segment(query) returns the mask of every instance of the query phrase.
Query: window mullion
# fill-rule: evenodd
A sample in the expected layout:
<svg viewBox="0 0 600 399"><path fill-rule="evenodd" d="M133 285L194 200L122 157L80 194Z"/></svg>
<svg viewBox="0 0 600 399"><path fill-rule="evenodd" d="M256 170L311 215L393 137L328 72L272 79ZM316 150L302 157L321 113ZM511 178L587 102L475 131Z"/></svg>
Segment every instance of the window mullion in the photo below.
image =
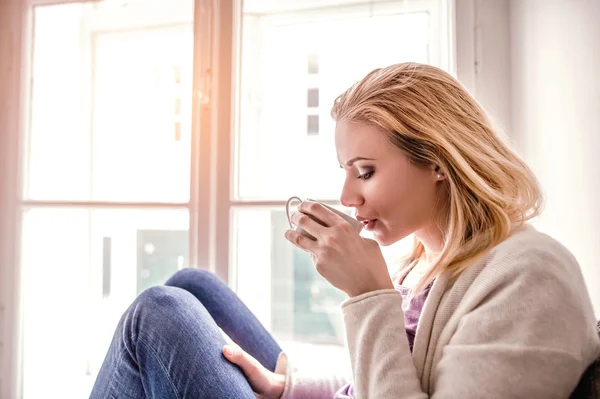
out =
<svg viewBox="0 0 600 399"><path fill-rule="evenodd" d="M194 49L192 115L190 198L189 253L190 265L201 268L210 270L210 201L211 193L210 176L211 148L209 94L210 64L210 44L212 34L210 24L212 11L210 0L195 0L194 15Z"/></svg>
<svg viewBox="0 0 600 399"><path fill-rule="evenodd" d="M229 281L230 234L231 158L233 115L233 65L234 11L238 3L234 0L215 1L207 0L196 0L195 6L194 37L195 44L194 55L194 80L192 154L192 170L190 212L190 263L195 266L213 271L225 281Z"/></svg>
<svg viewBox="0 0 600 399"><path fill-rule="evenodd" d="M240 2L236 0L213 1L214 15L212 29L212 86L211 90L212 124L212 153L213 157L211 165L213 189L212 196L212 210L211 214L213 227L211 237L212 257L215 273L225 281L230 281L230 262L231 214L230 210L232 167L231 157L233 141L234 103L234 50L237 39L238 26L235 25L241 12Z"/></svg>
<svg viewBox="0 0 600 399"><path fill-rule="evenodd" d="M20 196L19 174L20 170L20 140L23 127L25 83L24 68L26 54L25 50L28 38L27 31L31 14L23 0L0 3L0 377L0 398L21 398L21 322L21 281L18 254L20 232L18 200Z"/></svg>
<svg viewBox="0 0 600 399"><path fill-rule="evenodd" d="M239 208L246 207L284 207L286 203L286 200L237 200L235 201L231 201L230 204L231 207ZM333 206L340 206L340 200L326 199L320 199L316 198L315 200L328 205Z"/></svg>

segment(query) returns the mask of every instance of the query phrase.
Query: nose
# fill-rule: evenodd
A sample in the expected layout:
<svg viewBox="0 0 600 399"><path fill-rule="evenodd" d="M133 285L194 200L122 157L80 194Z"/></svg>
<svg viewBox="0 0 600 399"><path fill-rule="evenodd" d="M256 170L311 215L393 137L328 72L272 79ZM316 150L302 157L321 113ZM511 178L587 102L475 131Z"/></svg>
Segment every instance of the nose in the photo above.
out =
<svg viewBox="0 0 600 399"><path fill-rule="evenodd" d="M343 186L342 191L340 198L341 204L346 207L352 207L356 208L364 203L364 199L362 195L355 185L355 182L346 179Z"/></svg>

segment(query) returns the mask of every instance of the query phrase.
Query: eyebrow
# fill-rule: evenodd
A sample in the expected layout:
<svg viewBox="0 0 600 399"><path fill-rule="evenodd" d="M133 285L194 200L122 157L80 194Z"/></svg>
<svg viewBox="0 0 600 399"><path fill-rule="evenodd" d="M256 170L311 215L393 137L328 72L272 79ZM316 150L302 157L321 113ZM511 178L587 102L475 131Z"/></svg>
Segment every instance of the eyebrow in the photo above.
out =
<svg viewBox="0 0 600 399"><path fill-rule="evenodd" d="M372 158L362 157L358 156L353 158L348 161L347 161L346 165L348 166L352 166L355 162L363 160L372 160L370 161L376 160Z"/></svg>

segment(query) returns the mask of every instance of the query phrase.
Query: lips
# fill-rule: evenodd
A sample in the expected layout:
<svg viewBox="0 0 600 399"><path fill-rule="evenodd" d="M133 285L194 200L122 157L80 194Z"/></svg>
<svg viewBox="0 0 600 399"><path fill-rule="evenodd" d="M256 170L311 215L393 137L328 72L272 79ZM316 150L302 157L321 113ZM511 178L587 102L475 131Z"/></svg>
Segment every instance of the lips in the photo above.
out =
<svg viewBox="0 0 600 399"><path fill-rule="evenodd" d="M377 219L371 219L362 217L358 215L357 214L356 219L359 221L364 225L367 230L371 230L374 228L377 221Z"/></svg>
<svg viewBox="0 0 600 399"><path fill-rule="evenodd" d="M366 218L359 216L361 215L356 215L356 219L361 222L364 223L368 223L369 221L373 221L377 219L374 219Z"/></svg>

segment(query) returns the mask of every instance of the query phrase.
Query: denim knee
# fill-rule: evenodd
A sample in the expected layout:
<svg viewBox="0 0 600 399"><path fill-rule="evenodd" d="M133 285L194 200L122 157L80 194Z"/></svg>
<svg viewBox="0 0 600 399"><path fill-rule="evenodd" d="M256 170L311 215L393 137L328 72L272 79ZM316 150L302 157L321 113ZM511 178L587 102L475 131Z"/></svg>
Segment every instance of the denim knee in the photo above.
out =
<svg viewBox="0 0 600 399"><path fill-rule="evenodd" d="M185 306L189 302L193 300L193 297L186 291L176 287L160 286L153 286L143 291L136 300L136 308L143 307L141 308L159 309L164 308L173 309L174 307Z"/></svg>
<svg viewBox="0 0 600 399"><path fill-rule="evenodd" d="M204 287L208 289L215 286L215 285L224 284L215 274L205 269L189 268L185 268L178 271L172 276L168 280L164 285L183 288L191 287L191 285Z"/></svg>
<svg viewBox="0 0 600 399"><path fill-rule="evenodd" d="M129 307L123 314L119 322L118 330L123 329L129 333L126 335L134 339L140 334L157 329L167 316L179 313L189 306L195 299L190 293L180 288L163 286L153 286L140 293Z"/></svg>

